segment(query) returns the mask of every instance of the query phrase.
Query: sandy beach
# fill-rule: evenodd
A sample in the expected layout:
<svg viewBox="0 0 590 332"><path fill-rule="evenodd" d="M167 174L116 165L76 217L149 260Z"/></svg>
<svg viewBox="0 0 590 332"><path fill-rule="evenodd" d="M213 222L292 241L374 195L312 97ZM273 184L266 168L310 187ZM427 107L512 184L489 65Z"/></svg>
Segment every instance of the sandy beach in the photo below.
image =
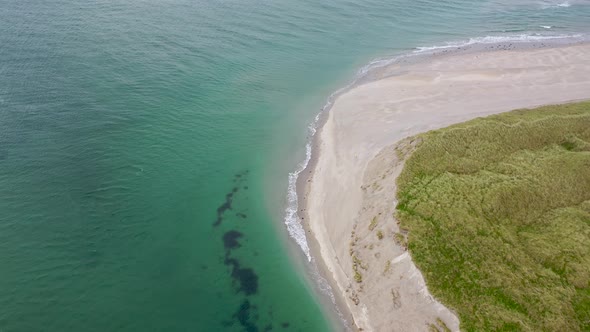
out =
<svg viewBox="0 0 590 332"><path fill-rule="evenodd" d="M580 44L551 48L516 50L505 50L434 56L427 61L406 65L393 65L382 70L390 76L355 87L337 98L317 137L317 146L306 192L305 206L307 227L317 243L312 254L322 260L327 278L354 322L355 329L366 331L427 331L430 324L445 324L450 330L459 331L459 317L429 294L422 274L414 265L406 248L394 241L394 236L399 230L393 215L396 203L395 179L401 171L404 159L411 151L413 142L405 138L427 131L482 116L518 109L590 98L590 44Z"/></svg>

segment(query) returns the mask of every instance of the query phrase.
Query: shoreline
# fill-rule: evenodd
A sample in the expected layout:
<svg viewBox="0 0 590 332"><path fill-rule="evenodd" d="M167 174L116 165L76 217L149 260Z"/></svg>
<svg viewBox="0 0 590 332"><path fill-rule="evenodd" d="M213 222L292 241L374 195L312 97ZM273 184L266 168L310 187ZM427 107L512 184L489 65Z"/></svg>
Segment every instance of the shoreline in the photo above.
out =
<svg viewBox="0 0 590 332"><path fill-rule="evenodd" d="M322 174L317 175L318 160L322 158L322 146L325 142L321 138L324 133L325 124L332 121L332 112L338 112L337 105L341 97L361 87L379 82L399 76L408 75L405 71L410 70L420 65L452 58L473 56L477 57L495 53L510 52L532 52L540 50L554 50L581 47L588 47L588 43L582 42L563 45L548 45L544 43L537 45L526 43L524 47L520 48L510 44L504 44L493 45L485 44L478 47L460 48L452 52L438 52L434 54L428 54L410 63L393 63L377 69L376 73L367 75L368 79L360 78L334 95L331 104L320 113L317 123L317 131L310 142L312 153L307 165L298 175L296 186L299 200L299 209L297 213L304 227L313 262L321 275L327 280L331 287L337 312L353 326L361 327L365 330L380 330L372 328L370 320L364 321L354 307L346 291L347 287L338 282L334 274L334 266L340 266L339 259L344 259L343 255L336 255L331 257L321 250L334 244L328 240L318 238L319 224L314 220L318 213L317 208L310 214L310 195L318 195L313 192L313 182L321 181L313 178L317 176L321 178ZM491 112L471 112L467 117L465 114L456 116L452 119L447 118L444 122L446 126L458 122L462 122L475 117L512 110L513 107ZM357 174L362 178L367 165L383 149L397 143L400 139L388 142L380 142L381 146L379 149L372 147L373 154L366 158L361 174ZM550 103L567 102L578 98L563 100L558 98L554 101L550 100ZM412 135L407 134L403 137L413 136L421 131L414 130ZM425 127L423 131L433 130L432 123L430 127ZM348 237L340 238L341 242L348 242ZM541 104L532 104L525 107L539 106ZM357 196L355 200L359 204Z"/></svg>

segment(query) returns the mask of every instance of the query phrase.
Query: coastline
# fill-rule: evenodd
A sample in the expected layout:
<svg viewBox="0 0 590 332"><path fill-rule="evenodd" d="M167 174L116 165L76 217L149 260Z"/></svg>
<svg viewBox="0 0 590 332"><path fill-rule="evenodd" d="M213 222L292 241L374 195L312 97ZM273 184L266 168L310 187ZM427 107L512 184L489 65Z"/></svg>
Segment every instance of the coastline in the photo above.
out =
<svg viewBox="0 0 590 332"><path fill-rule="evenodd" d="M368 214L375 212L374 205L390 202L380 211L389 216L395 209L395 178L403 165L403 159L391 160L387 155L394 155L394 145L404 138L423 132L478 117L520 108L572 101L590 97L590 85L589 81L563 82L558 80L564 67L572 61L584 61L582 50L590 51L589 43L568 45L528 45L514 48L512 44L476 47L467 52L461 48L458 52L440 53L406 63L395 62L382 67L360 84L353 84L333 98L334 104L328 112L322 112L317 122L318 130L311 143L313 153L297 180L297 190L300 203L298 213L307 234L309 249L320 274L328 280L334 294L333 300L342 316L357 329L380 331L386 326L402 324L409 330L426 330L428 323L440 317L453 331L458 329L458 319L429 296L422 278L404 248L393 241L385 242L371 240L366 229L370 222ZM380 258L368 258L367 248L355 248L355 255L351 254L350 243L357 236L360 242L382 245L379 256L390 255L385 261L393 262L392 273L403 280L411 274L416 278L408 291L396 290L378 289L383 282L373 266ZM430 113L427 98L410 98L383 92L407 88L418 94L429 92L434 97L433 90L420 90L422 85L432 88L435 81L441 80L439 73L443 73L442 81L452 77L456 87L447 86L444 95L453 95L454 100L450 97L438 97L439 104L446 100L447 104ZM370 266L363 273L373 284L366 286L353 280L353 256L365 256ZM368 187L367 181L375 181L375 174L388 169L397 170L381 177L393 186L368 194L361 187ZM397 231L395 219L385 217L382 224L389 236ZM376 308L386 302L378 300L384 293L392 307L382 312ZM571 71L577 78L590 73L590 64L582 71ZM539 92L530 91L538 79L545 79ZM529 86L510 86L516 76ZM496 89L494 94L482 94L487 84ZM378 102L366 102L376 96L374 90L381 94ZM448 111L454 106L470 106L458 111ZM401 314L406 311L411 312L421 308L417 315ZM401 281L394 281L385 286L401 286ZM409 109L401 111L394 108L394 104ZM546 92L555 89L560 91L554 94ZM525 70L535 74L528 78ZM359 224L359 232L351 236ZM507 87L497 87L503 81ZM373 169L367 174L369 163ZM483 62L489 67L477 66Z"/></svg>

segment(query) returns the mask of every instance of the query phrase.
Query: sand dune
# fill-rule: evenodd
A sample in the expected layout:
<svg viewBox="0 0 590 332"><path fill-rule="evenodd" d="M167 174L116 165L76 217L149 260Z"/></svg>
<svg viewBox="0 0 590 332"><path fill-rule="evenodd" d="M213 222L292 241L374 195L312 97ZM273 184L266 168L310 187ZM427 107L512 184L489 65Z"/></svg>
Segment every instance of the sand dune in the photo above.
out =
<svg viewBox="0 0 590 332"><path fill-rule="evenodd" d="M328 271L328 275L351 313L357 327L365 331L425 331L440 318L451 330L459 330L459 320L452 312L430 296L420 273L403 247L393 241L393 234L399 229L392 215L395 210L395 179L401 170L404 154L411 151L411 140L399 141L412 135L478 117L515 109L590 98L590 44L552 48L498 51L437 56L420 63L383 69L399 74L358 86L337 98L318 137L319 153L313 166L306 207L311 232L319 244L315 257L321 257ZM379 230L384 238L379 239Z"/></svg>

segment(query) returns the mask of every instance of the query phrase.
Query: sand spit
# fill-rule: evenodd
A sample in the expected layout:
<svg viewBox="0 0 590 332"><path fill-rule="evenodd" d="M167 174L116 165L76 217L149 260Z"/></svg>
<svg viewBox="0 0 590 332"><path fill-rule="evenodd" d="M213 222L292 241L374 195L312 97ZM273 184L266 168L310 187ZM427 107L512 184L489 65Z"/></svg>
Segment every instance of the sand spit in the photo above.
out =
<svg viewBox="0 0 590 332"><path fill-rule="evenodd" d="M403 139L419 133L482 116L516 109L590 98L590 44L582 44L555 48L495 51L434 57L429 61L403 66L395 65L382 70L395 75L358 86L339 96L329 113L318 137L318 149L306 196L307 225L318 244L312 254L322 260L328 278L352 317L357 328L364 331L427 331L430 324L455 331L459 329L459 319L429 294L422 276L413 263L402 242L396 240L394 235L400 231L393 216L395 209L395 180L401 171L404 159L411 151L415 142Z"/></svg>

